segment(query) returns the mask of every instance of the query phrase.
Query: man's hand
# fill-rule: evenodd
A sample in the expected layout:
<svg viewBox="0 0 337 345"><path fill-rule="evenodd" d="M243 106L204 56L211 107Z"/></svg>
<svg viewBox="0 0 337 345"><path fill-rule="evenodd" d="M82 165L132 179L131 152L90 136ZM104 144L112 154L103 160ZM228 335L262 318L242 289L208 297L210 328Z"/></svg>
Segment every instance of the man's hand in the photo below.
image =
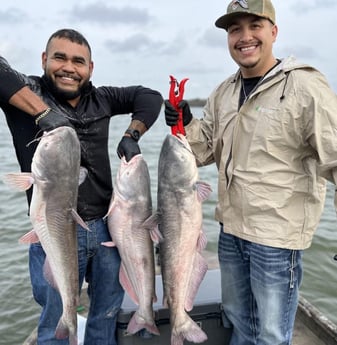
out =
<svg viewBox="0 0 337 345"><path fill-rule="evenodd" d="M169 126L175 126L177 123L179 114L173 106L169 101L170 100L165 100L164 104L165 106L165 111L164 109L166 124ZM183 124L184 126L188 125L191 121L193 117L192 113L191 113L189 105L187 101L183 100L179 102L178 107L178 108L182 109L183 120Z"/></svg>
<svg viewBox="0 0 337 345"><path fill-rule="evenodd" d="M73 127L67 118L66 118L61 114L52 110L51 108L47 108L45 111L35 116L35 123L44 131L50 131L58 127L65 126Z"/></svg>
<svg viewBox="0 0 337 345"><path fill-rule="evenodd" d="M134 156L141 153L140 148L136 140L131 137L127 136L123 136L119 144L118 143L117 151L118 157L121 158L125 156L126 161L129 162L133 156Z"/></svg>

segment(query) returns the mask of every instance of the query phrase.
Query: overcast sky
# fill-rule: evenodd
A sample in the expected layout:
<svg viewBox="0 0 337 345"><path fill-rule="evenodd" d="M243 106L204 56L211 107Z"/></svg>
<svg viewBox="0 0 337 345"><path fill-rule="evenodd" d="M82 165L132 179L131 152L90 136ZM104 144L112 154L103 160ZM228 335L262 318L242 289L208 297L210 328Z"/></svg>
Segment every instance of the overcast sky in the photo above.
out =
<svg viewBox="0 0 337 345"><path fill-rule="evenodd" d="M116 1L74 0L40 1L12 0L2 2L0 10L0 54L4 56L14 68L26 74L42 75L41 62L41 54L50 35L60 28L74 28L86 36L93 50L94 71L92 81L96 86L103 85L121 86L139 84L158 89L166 99L168 95L170 73L180 80L185 77L190 78L185 89L185 98L206 98L216 85L236 71L237 67L232 61L228 53L226 32L214 26L214 21L226 11L228 0L172 0L168 1L152 0L128 0ZM303 62L309 63L323 72L333 89L337 92L337 41L335 32L337 13L337 0L274 0L279 33L274 48L274 55L279 58L294 55Z"/></svg>

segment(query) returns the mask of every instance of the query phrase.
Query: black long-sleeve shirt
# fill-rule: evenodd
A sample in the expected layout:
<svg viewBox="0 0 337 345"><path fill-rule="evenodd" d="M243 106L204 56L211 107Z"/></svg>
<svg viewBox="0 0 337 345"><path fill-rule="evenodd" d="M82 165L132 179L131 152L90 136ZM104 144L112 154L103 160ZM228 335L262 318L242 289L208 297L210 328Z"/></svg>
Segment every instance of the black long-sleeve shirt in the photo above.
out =
<svg viewBox="0 0 337 345"><path fill-rule="evenodd" d="M32 116L8 104L10 97L23 87L27 85L37 94L53 109L58 111L69 119L78 134L81 146L81 165L88 170L88 175L84 182L79 186L78 197L78 213L85 220L90 220L102 217L106 214L112 193L112 183L108 147L109 120L112 116L120 114L132 114L132 119L141 120L149 129L158 117L162 103L162 97L159 92L142 86L116 87L109 86L95 87L90 83L82 95L78 104L74 109L68 102L56 99L45 81L44 77L26 76L15 71L9 66L6 60L0 57L0 106L4 112L11 133L18 161L22 172L30 172L32 160L37 144L26 145L37 136L39 129ZM27 194L29 204L31 199L31 190Z"/></svg>

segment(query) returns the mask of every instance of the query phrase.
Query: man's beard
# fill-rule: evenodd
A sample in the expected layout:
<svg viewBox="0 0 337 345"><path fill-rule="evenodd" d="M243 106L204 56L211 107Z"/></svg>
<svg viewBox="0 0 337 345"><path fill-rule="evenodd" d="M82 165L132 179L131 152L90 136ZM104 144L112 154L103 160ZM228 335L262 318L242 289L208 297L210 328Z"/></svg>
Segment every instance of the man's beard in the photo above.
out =
<svg viewBox="0 0 337 345"><path fill-rule="evenodd" d="M255 62L247 64L243 63L239 63L239 66L244 68L248 70L248 69L252 69L256 67L258 65L259 61L255 61Z"/></svg>
<svg viewBox="0 0 337 345"><path fill-rule="evenodd" d="M52 93L57 99L66 101L75 99L81 95L84 89L88 86L89 82L89 80L88 80L84 83L78 87L78 89L74 91L70 91L64 90L58 87L57 86L50 76L46 74L44 74L44 79L48 87Z"/></svg>

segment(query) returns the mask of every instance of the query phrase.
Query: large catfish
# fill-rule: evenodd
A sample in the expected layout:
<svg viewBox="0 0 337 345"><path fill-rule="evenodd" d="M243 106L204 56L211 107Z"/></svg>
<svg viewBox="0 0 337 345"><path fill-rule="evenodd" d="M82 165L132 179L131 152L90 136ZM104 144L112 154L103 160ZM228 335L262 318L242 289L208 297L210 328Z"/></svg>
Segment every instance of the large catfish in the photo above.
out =
<svg viewBox="0 0 337 345"><path fill-rule="evenodd" d="M7 174L4 181L22 190L28 190L33 184L33 191L30 209L30 218L34 229L19 240L24 243L40 242L46 254L46 258L44 266L44 275L47 281L59 291L63 305L63 312L56 329L55 336L60 339L69 337L70 345L77 345L77 314L76 309L79 295L76 221L86 228L86 226L76 212L80 169L80 144L74 129L67 127L59 127L49 132L45 132L41 138L33 157L31 168L33 172L29 173Z"/></svg>
<svg viewBox="0 0 337 345"><path fill-rule="evenodd" d="M153 334L159 335L159 331L155 323L153 316L153 304L156 300L155 287L155 274L153 241L157 242L160 238L157 226L151 219L152 211L152 201L150 187L150 177L147 165L142 155L135 155L128 163L123 156L116 177L113 194L108 213L108 226L113 243L105 242L104 245L116 245L121 257L120 280L121 284L131 298L139 307L132 317L128 325L127 330L132 335L142 329L146 329Z"/></svg>
<svg viewBox="0 0 337 345"><path fill-rule="evenodd" d="M199 343L207 340L207 336L186 312L192 309L195 296L207 270L206 260L202 257L201 252L206 246L207 241L202 229L202 202L209 196L211 189L209 185L198 180L198 171L195 158L185 137L181 135L177 137L169 134L164 141L160 152L158 172L158 215L159 229L164 238L160 243L160 258L164 291L164 305L168 305L170 311L171 331L171 345L182 345L185 338L192 342Z"/></svg>

